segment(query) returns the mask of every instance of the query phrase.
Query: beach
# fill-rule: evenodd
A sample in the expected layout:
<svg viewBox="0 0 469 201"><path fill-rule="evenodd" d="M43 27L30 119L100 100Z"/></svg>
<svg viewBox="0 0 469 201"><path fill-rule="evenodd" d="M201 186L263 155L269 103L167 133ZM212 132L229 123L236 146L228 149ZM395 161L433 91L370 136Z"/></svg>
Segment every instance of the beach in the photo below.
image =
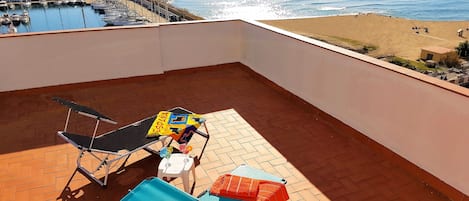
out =
<svg viewBox="0 0 469 201"><path fill-rule="evenodd" d="M412 60L415 60L419 58L421 47L438 46L454 49L461 42L469 39L469 31L465 30L469 27L469 21L421 21L382 15L374 14L357 14L355 15L334 16L277 20L263 20L262 22L294 33L328 42L335 45L352 49L360 49L365 46L377 49L369 52L369 55L374 57L389 56L396 56ZM463 36L459 37L457 31L463 28Z"/></svg>

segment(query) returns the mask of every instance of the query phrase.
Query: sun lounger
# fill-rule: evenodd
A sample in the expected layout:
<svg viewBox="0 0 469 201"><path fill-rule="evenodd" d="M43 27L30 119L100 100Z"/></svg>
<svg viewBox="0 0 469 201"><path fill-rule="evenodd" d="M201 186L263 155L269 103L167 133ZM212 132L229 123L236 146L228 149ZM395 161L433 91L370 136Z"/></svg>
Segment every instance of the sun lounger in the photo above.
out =
<svg viewBox="0 0 469 201"><path fill-rule="evenodd" d="M122 201L147 201L151 200L178 201L197 201L198 199L161 179L156 177L152 177L147 179L146 179L139 184L136 188L128 193L125 197L120 200Z"/></svg>
<svg viewBox="0 0 469 201"><path fill-rule="evenodd" d="M126 163L131 154L143 149L153 154L158 154L158 151L151 149L150 146L161 141L163 147L165 140L168 136L164 136L158 135L152 138L147 137L147 133L156 117L156 115L143 119L134 123L98 136L96 136L99 124L101 121L109 123L116 124L116 122L91 108L77 104L73 102L59 98L52 99L69 108L64 130L57 133L66 141L76 147L79 151L76 170L92 181L93 181L104 187L106 186L110 170L114 162L118 161L125 158L124 163L116 170L119 172L124 169ZM70 116L72 111L82 115L96 119L96 123L92 137L88 136L67 132ZM89 154L99 162L96 168L91 171L81 165L81 161L85 154ZM192 112L179 107L169 110L171 112L185 114L191 114ZM102 168L104 168L104 179L97 178L94 174ZM208 132L206 133L196 130L195 132L208 139Z"/></svg>
<svg viewBox="0 0 469 201"><path fill-rule="evenodd" d="M196 197L193 196L164 181L160 179L155 177L151 177L143 181L132 190L124 197L120 201L143 201L155 199L169 201L173 201L179 200L183 201L188 200L213 201L239 201L239 200L222 197L210 194L208 189ZM256 179L265 180L286 184L286 180L265 172L261 170L253 168L247 165L241 165L232 171L231 174L234 175Z"/></svg>

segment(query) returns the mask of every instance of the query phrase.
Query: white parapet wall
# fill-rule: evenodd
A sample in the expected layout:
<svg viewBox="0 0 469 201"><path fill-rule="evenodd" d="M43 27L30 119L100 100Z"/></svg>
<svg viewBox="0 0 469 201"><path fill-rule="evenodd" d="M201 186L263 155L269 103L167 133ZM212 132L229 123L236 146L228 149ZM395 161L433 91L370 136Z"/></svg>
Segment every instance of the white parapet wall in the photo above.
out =
<svg viewBox="0 0 469 201"><path fill-rule="evenodd" d="M127 27L102 28L85 30L48 32L41 33L21 34L13 36L0 36L1 58L6 58L1 68L0 81L0 92L66 84L139 76L160 74L165 71L235 62L241 61L241 27L244 23L239 20L230 20L228 21L208 21L173 23L168 24Z"/></svg>
<svg viewBox="0 0 469 201"><path fill-rule="evenodd" d="M3 59L0 77L0 91L7 91L66 84L137 76L162 73L159 45L158 29L151 27L132 28L119 29L97 29L85 31L54 32L17 35L12 37L4 36L0 38L1 55Z"/></svg>
<svg viewBox="0 0 469 201"><path fill-rule="evenodd" d="M452 84L363 55L284 31L256 22L248 22L243 28L243 63L277 84L393 151L467 195L469 194L469 161L467 157L469 150L469 133L466 129L469 116L469 105L468 90Z"/></svg>
<svg viewBox="0 0 469 201"><path fill-rule="evenodd" d="M214 65L226 63L239 62L241 58L241 41L242 33L241 29L243 22L239 20L230 20L226 21L209 21L187 22L164 24L160 25L160 37L162 65L165 71L204 66Z"/></svg>

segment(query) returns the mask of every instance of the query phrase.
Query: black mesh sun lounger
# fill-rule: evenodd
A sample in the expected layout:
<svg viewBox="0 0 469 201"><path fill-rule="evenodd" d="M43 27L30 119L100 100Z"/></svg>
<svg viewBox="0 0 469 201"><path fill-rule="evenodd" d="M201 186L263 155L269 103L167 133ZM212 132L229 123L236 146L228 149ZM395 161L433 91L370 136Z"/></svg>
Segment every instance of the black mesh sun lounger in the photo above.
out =
<svg viewBox="0 0 469 201"><path fill-rule="evenodd" d="M143 146L153 142L159 140L159 137L147 138L146 136L147 132L155 118L156 117L151 117L119 129L102 135L95 138L91 148L90 145L92 137L72 133L64 132L58 133L63 136L67 141L80 149L92 150L99 152L117 154L122 151L130 151L138 149Z"/></svg>
<svg viewBox="0 0 469 201"><path fill-rule="evenodd" d="M160 141L163 147L167 136L159 136L148 138L147 133L157 115L155 115L125 126L116 130L100 135L96 137L97 129L100 121L116 124L113 120L105 116L91 108L66 100L59 98L52 99L63 105L67 106L69 109L65 126L64 131L59 131L58 135L66 141L74 146L80 151L77 160L77 171L93 181L104 187L107 185L107 181L110 169L113 163L121 159L125 158L123 164L118 168L117 172L124 169L124 166L131 154L143 149L153 154L157 154L159 152L148 147ZM96 124L93 135L89 136L68 132L67 129L71 113L71 110L79 114L96 119ZM81 159L88 153L100 162L92 172L81 165ZM179 107L168 111L177 113L190 114L191 112ZM98 179L93 175L103 167L105 172L103 179ZM196 133L200 134L208 139L208 134L202 132L197 130Z"/></svg>

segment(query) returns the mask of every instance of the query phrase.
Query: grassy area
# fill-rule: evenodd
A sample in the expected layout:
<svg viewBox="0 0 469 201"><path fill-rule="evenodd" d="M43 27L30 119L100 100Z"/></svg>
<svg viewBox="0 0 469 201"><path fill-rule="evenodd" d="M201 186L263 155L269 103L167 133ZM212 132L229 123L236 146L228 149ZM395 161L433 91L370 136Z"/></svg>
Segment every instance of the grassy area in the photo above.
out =
<svg viewBox="0 0 469 201"><path fill-rule="evenodd" d="M349 44L354 46L361 47L368 47L374 50L378 49L378 47L373 45L367 44L360 41L355 40L346 38L344 38L336 36L330 36L330 37L335 39Z"/></svg>
<svg viewBox="0 0 469 201"><path fill-rule="evenodd" d="M337 36L328 36L338 41L341 41L341 43L344 43L349 45L354 48L352 49L361 53L367 53L375 50L378 49L378 46L377 46L370 44L363 43L363 42L351 39L339 37Z"/></svg>
<svg viewBox="0 0 469 201"><path fill-rule="evenodd" d="M354 51L364 54L366 54L379 48L378 47L378 46L370 44L364 43L363 42L347 38L344 38L336 36L329 36L314 34L316 35L304 35L303 33L304 36L318 40L341 47Z"/></svg>
<svg viewBox="0 0 469 201"><path fill-rule="evenodd" d="M378 49L380 47L373 45L369 44L359 41L351 39L335 36L313 35L315 36L309 35L305 35L308 37L319 40L338 46L355 51L360 53L365 54ZM411 60L395 56L388 58L387 57L387 61L394 64L417 71L424 72L430 71L435 72L442 69L436 68L432 68L428 67L422 62Z"/></svg>
<svg viewBox="0 0 469 201"><path fill-rule="evenodd" d="M439 69L437 68L431 68L427 67L424 63L416 61L406 59L394 56L388 61L391 63L414 70L421 71L435 71ZM411 68L414 67L415 67L415 69Z"/></svg>

